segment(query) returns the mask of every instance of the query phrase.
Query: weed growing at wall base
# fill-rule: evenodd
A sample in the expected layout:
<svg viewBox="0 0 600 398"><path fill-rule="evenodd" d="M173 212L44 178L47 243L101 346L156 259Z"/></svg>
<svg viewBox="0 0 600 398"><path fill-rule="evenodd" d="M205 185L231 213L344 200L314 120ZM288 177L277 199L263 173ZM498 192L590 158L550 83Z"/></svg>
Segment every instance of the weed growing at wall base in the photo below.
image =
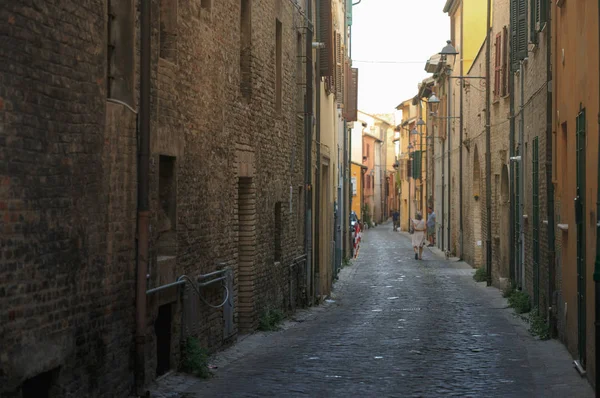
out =
<svg viewBox="0 0 600 398"><path fill-rule="evenodd" d="M477 282L485 282L487 279L487 275L486 270L482 267L483 268L478 268L473 276L473 279Z"/></svg>
<svg viewBox="0 0 600 398"><path fill-rule="evenodd" d="M510 307L514 309L517 314L528 313L531 309L530 299L528 294L524 292L520 291L514 291L508 298L508 302Z"/></svg>
<svg viewBox="0 0 600 398"><path fill-rule="evenodd" d="M259 321L259 330L264 331L274 331L279 330L279 325L284 319L284 314L280 310L272 309L266 309L262 314Z"/></svg>
<svg viewBox="0 0 600 398"><path fill-rule="evenodd" d="M209 378L213 374L209 371L208 364L208 354L206 350L201 347L197 338L189 337L185 342L183 346L182 355L181 370L186 373L188 373L201 378Z"/></svg>
<svg viewBox="0 0 600 398"><path fill-rule="evenodd" d="M532 335L536 336L541 340L546 340L550 338L550 330L548 325L544 316L540 314L537 309L530 313L528 321L530 325L529 331Z"/></svg>

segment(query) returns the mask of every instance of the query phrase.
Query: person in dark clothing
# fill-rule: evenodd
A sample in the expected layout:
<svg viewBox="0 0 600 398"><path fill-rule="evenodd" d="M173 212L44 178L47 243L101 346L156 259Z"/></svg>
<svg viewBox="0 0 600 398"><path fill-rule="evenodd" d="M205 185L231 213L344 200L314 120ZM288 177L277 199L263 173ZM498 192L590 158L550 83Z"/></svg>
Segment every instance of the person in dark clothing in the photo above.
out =
<svg viewBox="0 0 600 398"><path fill-rule="evenodd" d="M400 216L398 211L396 210L395 209L392 216L393 220L393 230L396 231L397 231L399 224L399 218Z"/></svg>

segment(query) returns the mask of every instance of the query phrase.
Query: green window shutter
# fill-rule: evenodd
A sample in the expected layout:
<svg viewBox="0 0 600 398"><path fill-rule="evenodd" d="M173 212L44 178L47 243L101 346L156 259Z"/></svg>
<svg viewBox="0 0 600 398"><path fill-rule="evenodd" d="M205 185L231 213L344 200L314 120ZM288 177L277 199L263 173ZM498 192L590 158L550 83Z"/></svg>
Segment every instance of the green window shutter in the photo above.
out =
<svg viewBox="0 0 600 398"><path fill-rule="evenodd" d="M517 22L516 57L518 61L522 60L526 58L528 54L528 43L527 4L527 0L518 0L517 9Z"/></svg>
<svg viewBox="0 0 600 398"><path fill-rule="evenodd" d="M540 0L530 0L530 25L529 29L530 33L530 42L536 44L538 43L537 28L536 26L539 21L539 6Z"/></svg>
<svg viewBox="0 0 600 398"><path fill-rule="evenodd" d="M421 178L422 158L422 151L417 151L419 152L414 152L412 155L413 159L412 176L415 180Z"/></svg>
<svg viewBox="0 0 600 398"><path fill-rule="evenodd" d="M519 67L518 59L517 55L518 45L518 17L517 19L518 11L518 6L519 0L511 0L510 4L510 56L511 68L513 72L517 71Z"/></svg>
<svg viewBox="0 0 600 398"><path fill-rule="evenodd" d="M334 78L334 72L335 63L334 52L334 36L333 25L332 4L332 0L320 0L319 5L318 36L318 40L323 43L324 43L325 47L319 50L320 76Z"/></svg>
<svg viewBox="0 0 600 398"><path fill-rule="evenodd" d="M548 6L549 0L539 0L540 4L539 5L539 16L540 30L544 28L545 25L548 21L548 14L549 8Z"/></svg>

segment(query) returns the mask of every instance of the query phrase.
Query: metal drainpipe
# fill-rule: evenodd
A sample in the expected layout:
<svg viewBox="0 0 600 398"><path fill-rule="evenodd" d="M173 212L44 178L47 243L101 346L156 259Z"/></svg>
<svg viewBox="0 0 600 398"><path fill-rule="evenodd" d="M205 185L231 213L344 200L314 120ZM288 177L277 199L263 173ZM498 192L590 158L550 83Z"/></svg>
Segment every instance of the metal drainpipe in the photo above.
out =
<svg viewBox="0 0 600 398"><path fill-rule="evenodd" d="M315 240L317 248L314 254L314 286L312 299L316 297L320 294L320 250L321 246L320 237L320 221L321 205L320 200L321 178L320 172L321 170L321 143L320 130L321 122L320 118L321 112L321 88L320 65L320 51L316 52L316 69L317 73L315 77L316 95L316 154L315 197L316 205L314 213L315 236ZM315 11L316 17L316 23L320 24L320 17L319 6L317 6ZM317 41L320 42L322 38L320 37L319 30L317 30ZM319 3L324 0L316 0Z"/></svg>
<svg viewBox="0 0 600 398"><path fill-rule="evenodd" d="M548 229L548 245L549 249L548 254L548 323L551 337L553 337L555 328L556 320L553 311L553 304L555 276L555 231L554 186L552 181L553 151L553 96L552 87L553 83L552 66L552 32L551 25L552 17L551 7L547 6L546 41L547 61L546 65L548 88L547 96L546 133L546 170Z"/></svg>
<svg viewBox="0 0 600 398"><path fill-rule="evenodd" d="M491 0L487 0L487 23L486 27L487 31L486 48L486 135L486 204L487 226L486 249L487 283L487 287L492 285L492 250L491 243L492 239L491 235L492 233L491 204L492 200L491 195L492 192L491 187L491 108L490 72L491 48Z"/></svg>
<svg viewBox="0 0 600 398"><path fill-rule="evenodd" d="M509 213L510 234L509 239L510 267L509 271L511 283L516 283L517 277L515 255L516 257L515 242L515 203L516 197L515 192L516 186L514 182L515 178L514 163L509 161L510 196L509 205ZM510 65L509 82L509 113L510 117L509 128L509 155L511 159L515 156L515 97L514 93L515 85L515 78L512 61ZM515 50L511 49L511 60L513 59ZM512 44L512 29L510 29L510 41Z"/></svg>
<svg viewBox="0 0 600 398"><path fill-rule="evenodd" d="M451 179L452 175L451 172L452 168L451 161L452 147L451 130L452 120L450 117L452 110L452 80L449 74L448 79L448 114L447 124L448 128L447 130L448 148L448 174L447 178L448 196L448 207L447 211L448 215L447 234L447 245L446 250L449 251L451 250L451 211L452 207L451 198L452 189L451 184Z"/></svg>
<svg viewBox="0 0 600 398"><path fill-rule="evenodd" d="M520 221L519 238L519 279L521 288L524 288L524 217L524 172L525 156L524 139L525 119L524 90L524 61L520 61L520 109L521 116L520 120L519 143L519 153L520 157L519 164L519 192L520 196L519 205L519 217Z"/></svg>
<svg viewBox="0 0 600 398"><path fill-rule="evenodd" d="M150 73L151 63L150 53L151 47L151 7L150 2L142 1L140 11L140 113L138 180L137 249L136 315L136 333L135 337L136 357L136 389L139 395L142 395L145 382L145 350L147 299L146 295L149 251L149 163L150 141L150 91L151 77Z"/></svg>
<svg viewBox="0 0 600 398"><path fill-rule="evenodd" d="M441 224L441 235L438 241L439 247L442 251L444 250L445 232L445 226L444 222L445 216L445 159L446 143L448 134L446 131L446 136L442 141L441 164L441 218L440 216ZM448 101L447 92L446 94L446 101Z"/></svg>
<svg viewBox="0 0 600 398"><path fill-rule="evenodd" d="M596 255L594 271L593 275L595 288L595 393L596 397L600 397L600 389L598 385L600 378L600 353L599 349L600 345L600 160L599 158L598 171L597 195L596 218L597 216L596 239ZM598 8L599 44L600 42L600 0L598 2ZM600 128L600 111L598 117L598 123ZM598 67L599 75L599 85L600 83L600 67ZM599 154L600 152L600 136L599 138ZM598 107L600 105L600 95L599 97ZM600 87L598 90L599 96L600 94ZM599 59L599 66L600 64L600 57Z"/></svg>
<svg viewBox="0 0 600 398"><path fill-rule="evenodd" d="M460 79L459 110L459 130L460 128L459 137L459 237L460 259L463 259L464 252L463 237L463 230L464 226L463 221L463 141L464 119L463 115L464 109L463 94L464 88L462 79ZM464 23L461 23L461 51L463 50L464 36ZM464 76L464 64L461 53L460 66L460 76ZM461 7L461 21L464 21L464 7Z"/></svg>
<svg viewBox="0 0 600 398"><path fill-rule="evenodd" d="M306 0L307 15L306 46L305 50L306 54L305 75L306 73L306 87L304 107L305 150L305 166L304 170L305 176L305 236L304 249L306 256L305 268L306 276L306 292L305 290L307 304L311 303L310 294L312 287L312 250L313 246L312 239L312 146L313 136L312 132L313 120L313 63L312 57L313 51L312 47L314 24L312 18L312 0Z"/></svg>

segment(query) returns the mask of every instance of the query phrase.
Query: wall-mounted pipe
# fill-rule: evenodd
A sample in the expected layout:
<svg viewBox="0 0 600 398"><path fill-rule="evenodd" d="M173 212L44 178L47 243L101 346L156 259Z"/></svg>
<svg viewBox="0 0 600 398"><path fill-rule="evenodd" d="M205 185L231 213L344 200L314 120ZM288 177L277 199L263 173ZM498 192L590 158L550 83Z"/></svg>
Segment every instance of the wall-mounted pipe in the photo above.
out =
<svg viewBox="0 0 600 398"><path fill-rule="evenodd" d="M304 134L305 148L304 158L305 166L304 170L305 188L304 192L305 198L305 230L304 251L307 257L305 268L305 290L307 303L311 303L309 298L312 285L312 249L313 245L312 240L312 169L313 113L313 50L312 45L313 41L314 21L312 18L312 0L307 0L306 5L307 15L309 19L307 21L305 53L306 61L305 69L306 87L304 106Z"/></svg>
<svg viewBox="0 0 600 398"><path fill-rule="evenodd" d="M552 70L552 13L551 11L552 7L548 6L547 8L546 29L546 68L548 88L547 92L546 117L546 171L547 203L547 218L548 222L547 226L548 242L548 299L548 323L551 337L554 337L554 333L556 322L556 318L553 309L553 302L555 278L555 232L554 185L552 180L553 150L553 93L551 88L553 79Z"/></svg>
<svg viewBox="0 0 600 398"><path fill-rule="evenodd" d="M486 213L487 219L486 248L487 286L491 286L492 282L492 250L491 243L492 226L491 208L492 206L491 171L491 89L490 85L491 51L491 0L487 0L487 23L486 27L487 31L486 46L486 72L485 76L486 86L486 124L485 128L486 134Z"/></svg>
<svg viewBox="0 0 600 398"><path fill-rule="evenodd" d="M600 380L600 295L600 157L599 160L598 167L597 198L596 215L597 219L596 238L596 255L594 273L593 275L595 288L595 396L600 398L600 389L598 384ZM598 38L599 42L598 43L600 46L600 0L598 0ZM600 85L600 51L599 53L599 63L596 69L597 69L599 73L598 80ZM598 106L600 106L600 86L598 90L599 97L598 102ZM600 111L598 114L598 123L600 128ZM599 141L599 149L600 147L600 137L598 137Z"/></svg>
<svg viewBox="0 0 600 398"><path fill-rule="evenodd" d="M136 293L136 333L135 337L136 365L136 389L139 395L142 395L145 382L145 350L147 299L146 295L147 275L149 256L149 168L150 136L150 91L151 77L150 73L151 63L151 5L149 1L142 1L140 7L140 109L139 113L140 126L139 130L138 192L137 205L138 209L137 220L137 270Z"/></svg>

